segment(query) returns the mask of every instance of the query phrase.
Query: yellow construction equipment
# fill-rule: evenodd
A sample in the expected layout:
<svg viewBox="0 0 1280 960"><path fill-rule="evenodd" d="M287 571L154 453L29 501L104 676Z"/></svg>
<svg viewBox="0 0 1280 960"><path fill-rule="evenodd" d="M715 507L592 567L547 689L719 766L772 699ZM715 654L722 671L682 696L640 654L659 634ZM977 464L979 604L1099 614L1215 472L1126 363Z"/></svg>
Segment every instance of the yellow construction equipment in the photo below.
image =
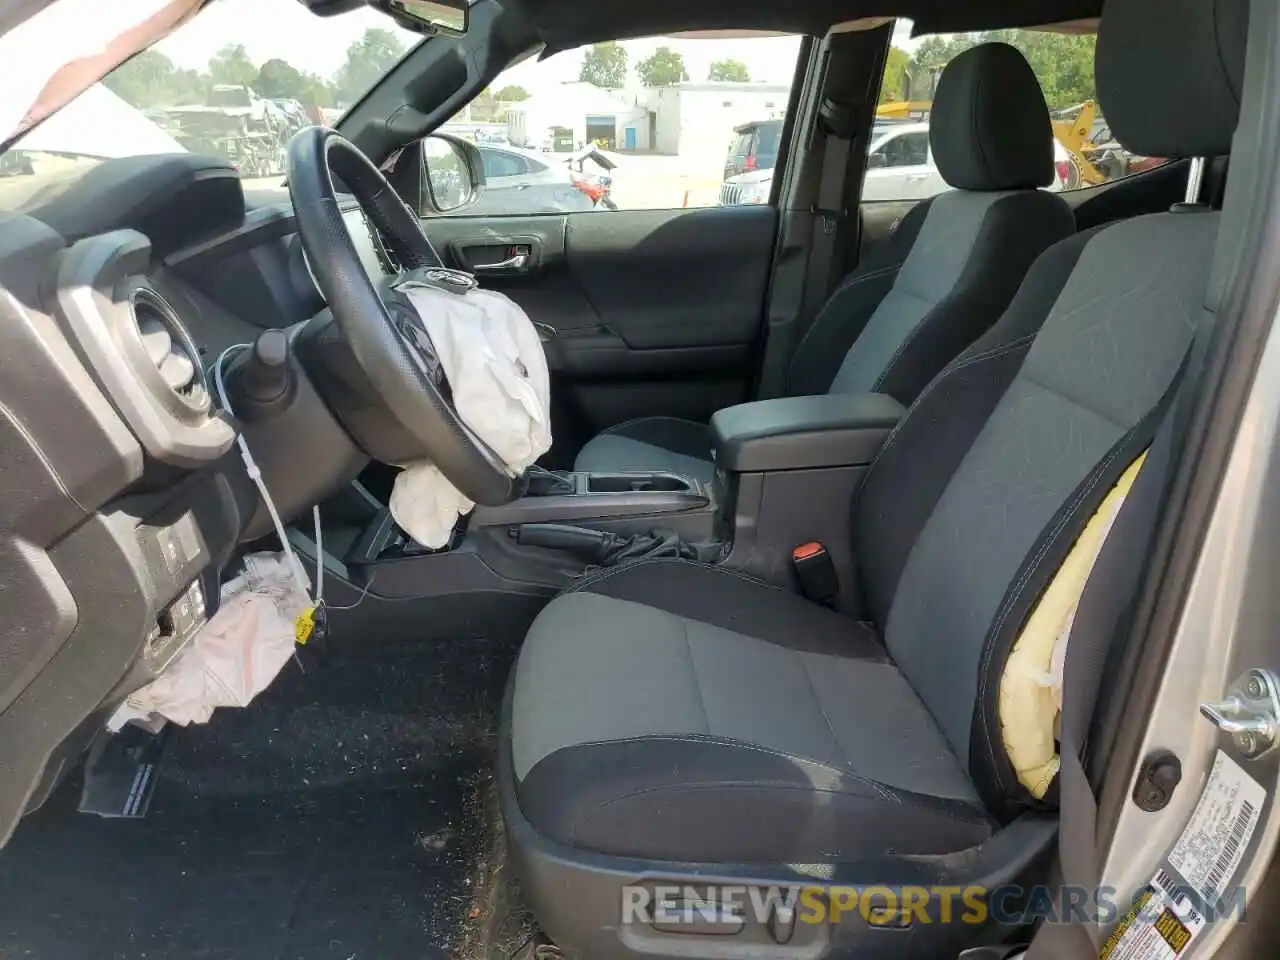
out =
<svg viewBox="0 0 1280 960"><path fill-rule="evenodd" d="M1052 114L1051 125L1055 136L1068 153L1073 167L1072 173L1066 185L1067 189L1104 183L1110 178L1096 167L1089 157L1097 148L1090 138L1097 115L1097 103L1091 100L1075 106L1056 111Z"/></svg>
<svg viewBox="0 0 1280 960"><path fill-rule="evenodd" d="M1090 139L1098 113L1096 101L1091 100L1077 105L1053 112L1051 123L1054 135L1069 155L1071 169L1065 185L1067 189L1104 183L1111 179L1089 157L1099 149ZM902 101L889 101L879 105L876 110L877 120L927 120L932 106L932 100L915 99Z"/></svg>
<svg viewBox="0 0 1280 960"><path fill-rule="evenodd" d="M927 119L932 105L932 100L908 100L906 101L891 101L879 105L876 110L876 119L904 120Z"/></svg>

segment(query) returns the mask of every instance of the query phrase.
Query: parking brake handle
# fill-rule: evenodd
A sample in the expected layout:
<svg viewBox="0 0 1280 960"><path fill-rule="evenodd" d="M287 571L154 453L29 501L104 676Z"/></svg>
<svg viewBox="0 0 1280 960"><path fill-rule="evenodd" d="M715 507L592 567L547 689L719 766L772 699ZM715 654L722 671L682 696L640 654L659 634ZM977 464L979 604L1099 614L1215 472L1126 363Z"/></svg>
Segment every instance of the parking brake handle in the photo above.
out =
<svg viewBox="0 0 1280 960"><path fill-rule="evenodd" d="M563 524L545 523L529 523L512 528L508 533L518 544L563 550L594 566L613 566L639 559L670 558L714 562L724 557L725 545L719 542L687 543L673 530L656 530L630 535L624 535Z"/></svg>
<svg viewBox="0 0 1280 960"><path fill-rule="evenodd" d="M598 564L603 561L614 535L601 531L564 524L544 523L528 523L512 528L508 534L520 545L560 550L574 555L589 563Z"/></svg>

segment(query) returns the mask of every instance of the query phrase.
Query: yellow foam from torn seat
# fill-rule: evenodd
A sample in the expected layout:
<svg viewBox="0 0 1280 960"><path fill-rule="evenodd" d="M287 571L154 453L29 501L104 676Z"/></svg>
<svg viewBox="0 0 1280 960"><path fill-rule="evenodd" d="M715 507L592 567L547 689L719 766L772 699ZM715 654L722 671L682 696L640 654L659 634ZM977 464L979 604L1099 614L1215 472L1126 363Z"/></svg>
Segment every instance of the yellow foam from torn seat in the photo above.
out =
<svg viewBox="0 0 1280 960"><path fill-rule="evenodd" d="M1042 798L1059 770L1057 731L1061 700L1062 663L1068 637L1085 584L1119 510L1145 459L1145 452L1130 465L1098 507L1025 624L1006 664L1001 682L998 707L1004 745L1020 782L1037 798Z"/></svg>

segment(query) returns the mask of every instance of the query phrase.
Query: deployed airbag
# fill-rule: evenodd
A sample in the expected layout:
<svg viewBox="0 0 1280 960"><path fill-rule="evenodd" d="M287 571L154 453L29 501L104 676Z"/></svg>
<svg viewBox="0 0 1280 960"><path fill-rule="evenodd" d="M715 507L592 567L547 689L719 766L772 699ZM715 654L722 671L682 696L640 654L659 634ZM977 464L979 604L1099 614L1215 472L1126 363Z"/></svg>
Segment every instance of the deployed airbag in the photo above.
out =
<svg viewBox="0 0 1280 960"><path fill-rule="evenodd" d="M244 557L244 572L221 586L219 609L172 664L156 680L129 696L107 723L109 729L116 732L132 719L145 720L157 715L181 725L208 722L217 707L245 707L272 682L294 653L297 617L312 606L305 583L299 583L292 564L284 554L261 553Z"/></svg>
<svg viewBox="0 0 1280 960"><path fill-rule="evenodd" d="M521 474L550 448L550 383L546 357L536 328L521 308L503 294L474 287L457 292L456 285L440 285L411 279L396 288L411 301L451 388L453 405L460 419L503 463L513 477ZM430 460L406 464L395 482L389 505L395 521L418 542L433 549L446 546L457 520L475 507Z"/></svg>
<svg viewBox="0 0 1280 960"><path fill-rule="evenodd" d="M1107 537L1145 459L1145 453L1132 463L1096 510L1023 627L1005 667L1000 686L998 706L1005 749L1021 783L1038 799L1044 798L1060 767L1057 739L1062 702L1062 683L1066 652L1075 616L1087 581Z"/></svg>

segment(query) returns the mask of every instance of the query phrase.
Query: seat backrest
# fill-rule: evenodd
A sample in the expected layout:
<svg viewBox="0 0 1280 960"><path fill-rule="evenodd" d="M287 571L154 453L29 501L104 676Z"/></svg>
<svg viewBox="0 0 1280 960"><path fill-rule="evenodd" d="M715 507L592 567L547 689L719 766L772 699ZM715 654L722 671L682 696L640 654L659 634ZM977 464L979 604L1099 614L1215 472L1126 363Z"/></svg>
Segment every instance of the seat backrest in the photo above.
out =
<svg viewBox="0 0 1280 960"><path fill-rule="evenodd" d="M1050 184L1054 174L1051 124L1039 82L1020 52L1004 43L983 43L955 57L942 72L932 110L929 135L934 159L942 178L955 189L913 207L892 236L872 250L825 303L791 359L787 388L793 395L881 391L909 404L942 367L998 320L1037 254L1074 231L1074 215L1061 197L1036 188Z"/></svg>
<svg viewBox="0 0 1280 960"><path fill-rule="evenodd" d="M1054 246L1037 260L1004 317L932 382L890 438L867 478L854 514L867 599L893 656L927 706L993 812L1007 815L1028 799L1005 754L997 713L997 690L1007 657L1030 611L1106 493L1151 441L1201 317L1221 215L1212 210L1182 207L1081 233ZM1135 153L1175 157L1227 153L1239 108L1248 0L1107 0L1097 48L1097 88L1112 130Z"/></svg>

